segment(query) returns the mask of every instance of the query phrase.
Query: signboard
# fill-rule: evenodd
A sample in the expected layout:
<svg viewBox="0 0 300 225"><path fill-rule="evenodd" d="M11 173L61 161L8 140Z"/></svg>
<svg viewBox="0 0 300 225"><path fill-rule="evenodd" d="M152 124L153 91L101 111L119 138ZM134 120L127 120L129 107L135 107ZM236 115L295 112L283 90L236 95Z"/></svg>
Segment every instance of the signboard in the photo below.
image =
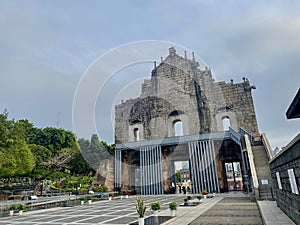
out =
<svg viewBox="0 0 300 225"><path fill-rule="evenodd" d="M264 185L268 185L268 180L261 180L261 184Z"/></svg>

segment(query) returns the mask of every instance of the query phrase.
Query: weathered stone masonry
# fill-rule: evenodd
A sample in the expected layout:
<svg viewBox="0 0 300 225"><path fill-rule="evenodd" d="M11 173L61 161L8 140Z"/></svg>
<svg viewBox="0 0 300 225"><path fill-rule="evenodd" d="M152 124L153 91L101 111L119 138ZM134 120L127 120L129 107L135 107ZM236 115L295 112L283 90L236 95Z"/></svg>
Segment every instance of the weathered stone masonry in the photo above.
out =
<svg viewBox="0 0 300 225"><path fill-rule="evenodd" d="M254 134L258 133L258 129L251 91L256 88L250 84L247 78L243 78L242 82L235 84L232 80L228 83L215 81L209 67L201 68L194 56L190 59L178 55L173 47L169 49L169 54L158 66L154 66L150 80L146 79L142 85L142 91L140 97L128 100L116 106L115 115L115 141L116 145L115 180L115 188L139 190L142 194L154 194L166 192L174 181L174 160L189 160L192 183L192 191L197 194L203 189L207 189L212 192L228 191L229 184L226 175L225 162L239 162L243 168L242 174L251 177L251 173L241 152L240 135L240 128ZM224 132L223 119L229 119L231 130ZM178 136L175 125L179 122L182 126L182 133L180 139L174 136Z"/></svg>
<svg viewBox="0 0 300 225"><path fill-rule="evenodd" d="M209 68L199 69L199 62L178 56L174 48L170 48L168 57L152 70L151 80L146 80L142 86L142 92L139 98L128 100L116 106L115 127L115 143L121 143L134 141L134 129L139 129L140 133L140 140L146 140L173 136L172 127L174 121L179 120L183 122L184 135L223 131L222 118L229 118L231 123L231 127L237 130L239 126L250 132L258 132L257 123L252 99L251 90L256 87L250 85L248 79L244 78L242 83L236 83L215 82L212 77L212 73Z"/></svg>

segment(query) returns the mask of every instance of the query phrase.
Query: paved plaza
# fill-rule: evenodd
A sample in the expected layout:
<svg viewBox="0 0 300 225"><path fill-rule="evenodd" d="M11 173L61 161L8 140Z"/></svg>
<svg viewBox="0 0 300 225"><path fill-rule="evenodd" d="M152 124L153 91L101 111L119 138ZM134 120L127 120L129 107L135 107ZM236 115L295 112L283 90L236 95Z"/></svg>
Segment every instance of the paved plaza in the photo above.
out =
<svg viewBox="0 0 300 225"><path fill-rule="evenodd" d="M249 196L243 193L239 192L235 193L218 194L212 198L203 199L203 202L197 206L180 206L176 213L176 216L166 221L163 225L198 225L245 224L250 225L255 224L261 225L262 224L270 225L278 224L295 224L277 207L275 202L265 201L257 203L251 202ZM70 207L62 207L26 212L21 216L5 217L0 217L0 225L76 225L99 224L113 225L134 223L138 220L138 216L136 212L136 196L131 196L127 199L115 199L111 201L105 200L94 202L90 205L81 205ZM147 206L146 217L151 216L150 204L155 201L159 201L163 204L159 214L161 216L170 216L170 212L168 208L168 202L175 201L179 204L183 204L184 195L163 195L153 196L142 196ZM158 224L156 223L149 223L152 225Z"/></svg>
<svg viewBox="0 0 300 225"><path fill-rule="evenodd" d="M61 207L44 210L40 210L29 212L25 212L22 216L4 217L0 217L0 225L9 225L13 224L28 225L69 225L106 224L128 224L138 220L138 216L136 210L136 196L131 196L127 199L118 199L110 201L106 200L94 202L90 205L81 205L70 207ZM184 196L167 195L159 196L142 196L147 206L146 216L151 215L150 204L155 201L160 201L162 204L162 210L168 210L168 202L175 201L180 205L183 201Z"/></svg>

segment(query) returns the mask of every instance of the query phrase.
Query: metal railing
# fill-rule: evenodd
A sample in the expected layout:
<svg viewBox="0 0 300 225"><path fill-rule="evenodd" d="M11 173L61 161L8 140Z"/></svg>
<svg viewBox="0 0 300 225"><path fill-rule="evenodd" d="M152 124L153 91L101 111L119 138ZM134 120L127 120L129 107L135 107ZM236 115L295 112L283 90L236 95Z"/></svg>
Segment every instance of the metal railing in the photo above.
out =
<svg viewBox="0 0 300 225"><path fill-rule="evenodd" d="M34 200L13 201L0 202L0 215L8 211L9 206L16 204L22 204L26 206L26 209L30 211L38 209L45 209L53 207L58 207L64 205L62 204L66 202L68 203L73 202L71 203L75 204L74 201L91 196L94 199L100 199L103 197L109 196L109 194L116 194L119 192L96 192L92 194L80 195L69 195L61 196L49 197L41 198Z"/></svg>

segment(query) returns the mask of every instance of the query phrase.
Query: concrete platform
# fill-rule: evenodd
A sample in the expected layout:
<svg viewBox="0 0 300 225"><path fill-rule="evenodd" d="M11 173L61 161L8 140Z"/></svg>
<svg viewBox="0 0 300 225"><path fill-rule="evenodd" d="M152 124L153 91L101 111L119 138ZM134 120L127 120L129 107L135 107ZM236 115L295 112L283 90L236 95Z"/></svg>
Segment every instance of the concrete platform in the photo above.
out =
<svg viewBox="0 0 300 225"><path fill-rule="evenodd" d="M265 201L251 202L246 194L238 192L231 192L233 193L219 194L211 199L205 199L201 205L191 208L184 208L180 207L176 213L176 217L162 224L165 225L179 225L188 224L192 225L209 224L253 224L276 225L296 225L280 208L278 208L275 201ZM162 215L167 213L165 212L161 212Z"/></svg>
<svg viewBox="0 0 300 225"><path fill-rule="evenodd" d="M278 207L275 201L257 201L262 217L263 221L265 225L294 225L295 223ZM299 223L297 224L300 224L300 220Z"/></svg>

